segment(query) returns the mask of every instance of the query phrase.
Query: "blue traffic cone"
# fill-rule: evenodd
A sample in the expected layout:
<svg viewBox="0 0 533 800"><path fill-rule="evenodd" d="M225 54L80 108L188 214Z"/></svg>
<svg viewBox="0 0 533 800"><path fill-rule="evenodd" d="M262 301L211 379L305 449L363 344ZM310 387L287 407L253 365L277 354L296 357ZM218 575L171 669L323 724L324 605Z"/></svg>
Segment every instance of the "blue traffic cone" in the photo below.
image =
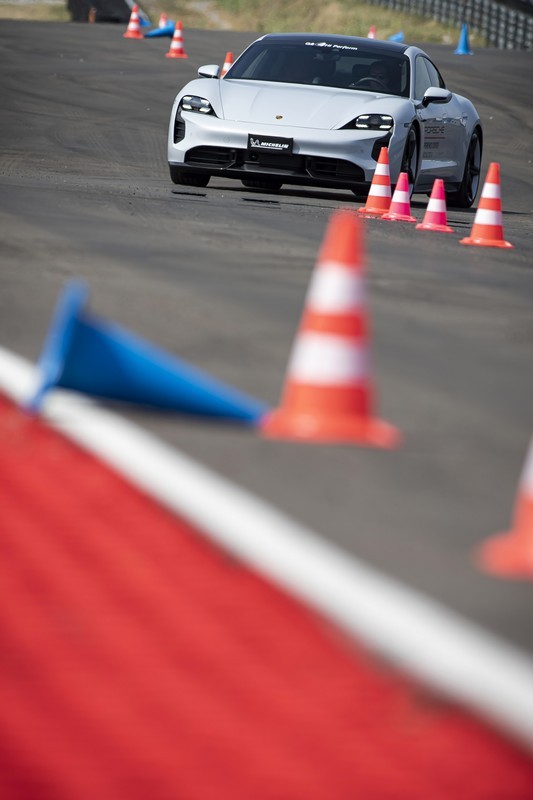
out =
<svg viewBox="0 0 533 800"><path fill-rule="evenodd" d="M144 38L164 37L166 36L172 38L174 34L175 26L175 21L170 21L164 26L155 28L152 30L144 34Z"/></svg>
<svg viewBox="0 0 533 800"><path fill-rule="evenodd" d="M262 403L227 386L115 324L98 318L84 310L88 293L85 285L78 282L69 283L59 300L38 365L39 383L37 389L27 405L28 411L37 412L47 392L54 387L60 387L115 401L198 415L229 419L249 424L257 423L267 409Z"/></svg>
<svg viewBox="0 0 533 800"><path fill-rule="evenodd" d="M461 55L472 55L473 51L470 49L468 35L468 27L466 23L462 24L461 31L457 48L454 52L454 54Z"/></svg>
<svg viewBox="0 0 533 800"><path fill-rule="evenodd" d="M404 41L404 35L402 31L399 32L388 37L388 41L391 41L401 43Z"/></svg>
<svg viewBox="0 0 533 800"><path fill-rule="evenodd" d="M150 27L152 24L148 17L147 16L143 11L139 9L139 19L140 27Z"/></svg>

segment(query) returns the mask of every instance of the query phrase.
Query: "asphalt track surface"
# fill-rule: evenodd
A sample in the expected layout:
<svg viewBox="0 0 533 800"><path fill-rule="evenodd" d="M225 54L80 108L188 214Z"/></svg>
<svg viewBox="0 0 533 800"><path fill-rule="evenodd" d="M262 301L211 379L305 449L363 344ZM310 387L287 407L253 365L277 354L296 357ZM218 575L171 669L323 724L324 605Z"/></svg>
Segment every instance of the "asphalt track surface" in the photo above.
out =
<svg viewBox="0 0 533 800"><path fill-rule="evenodd" d="M513 250L461 247L457 242L470 231L475 211L448 211L454 235L423 234L406 225L370 220L366 226L374 369L381 416L397 425L405 435L404 448L392 453L345 446L313 446L265 441L248 431L170 415L125 411L130 418L186 453L273 504L369 564L419 590L526 651L533 651L532 582L499 580L479 573L471 557L477 545L496 531L507 530L533 424L533 220L532 113L528 78L533 64L532 53L481 49L471 57L453 56L453 47L428 46L450 87L474 100L485 126L484 178L490 160L501 164L505 237L516 246ZM275 406L313 265L332 210L357 207L350 193L285 188L277 195L246 191L236 182L212 180L207 190L172 186L166 164L166 132L173 96L202 63L221 63L227 50L238 52L255 37L251 34L190 30L183 35L188 60L165 59L170 40L126 41L117 26L4 22L0 26L0 202L1 248L0 341L3 346L36 361L58 295L68 278L83 277L90 285L92 310L116 321L227 382ZM412 212L422 220L427 198L414 201Z"/></svg>

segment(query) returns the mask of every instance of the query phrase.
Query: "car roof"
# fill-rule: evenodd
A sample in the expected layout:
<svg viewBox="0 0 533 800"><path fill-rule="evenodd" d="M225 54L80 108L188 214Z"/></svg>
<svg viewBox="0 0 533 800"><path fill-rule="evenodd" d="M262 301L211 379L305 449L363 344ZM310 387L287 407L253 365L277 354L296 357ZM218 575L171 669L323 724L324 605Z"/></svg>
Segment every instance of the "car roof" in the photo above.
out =
<svg viewBox="0 0 533 800"><path fill-rule="evenodd" d="M318 44L322 43L338 47L359 47L367 49L371 49L378 54L403 54L410 46L401 43L371 39L360 37L331 34L301 33L271 33L260 37L257 41L266 41L284 43L295 43L310 42L314 44Z"/></svg>

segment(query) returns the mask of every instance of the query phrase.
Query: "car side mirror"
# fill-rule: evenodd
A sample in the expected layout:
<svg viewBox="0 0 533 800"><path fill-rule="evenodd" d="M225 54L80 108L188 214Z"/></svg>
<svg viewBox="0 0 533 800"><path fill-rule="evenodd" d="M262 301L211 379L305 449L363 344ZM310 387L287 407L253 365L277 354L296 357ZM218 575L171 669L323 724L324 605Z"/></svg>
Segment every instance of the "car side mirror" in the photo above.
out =
<svg viewBox="0 0 533 800"><path fill-rule="evenodd" d="M448 90L438 87L429 87L425 93L422 100L422 106L427 107L431 103L444 104L450 102L452 95Z"/></svg>
<svg viewBox="0 0 533 800"><path fill-rule="evenodd" d="M205 65L198 68L198 76L202 78L211 78L215 79L219 77L220 70L220 66L215 64L208 64L210 65Z"/></svg>

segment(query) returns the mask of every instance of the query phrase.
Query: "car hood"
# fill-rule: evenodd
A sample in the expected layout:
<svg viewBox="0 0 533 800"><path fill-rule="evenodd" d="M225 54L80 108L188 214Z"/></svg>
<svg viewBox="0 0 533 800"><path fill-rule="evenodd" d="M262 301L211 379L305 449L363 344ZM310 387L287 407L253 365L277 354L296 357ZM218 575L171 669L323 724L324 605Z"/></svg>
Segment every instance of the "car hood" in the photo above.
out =
<svg viewBox="0 0 533 800"><path fill-rule="evenodd" d="M372 93L318 86L305 86L286 84L268 84L261 82L242 80L223 80L218 81L220 89L220 97L224 119L261 124L274 124L279 126L304 127L329 130L346 123L361 113L377 112L390 113L384 109L384 98L388 97L387 104L391 100L390 96L376 95Z"/></svg>

